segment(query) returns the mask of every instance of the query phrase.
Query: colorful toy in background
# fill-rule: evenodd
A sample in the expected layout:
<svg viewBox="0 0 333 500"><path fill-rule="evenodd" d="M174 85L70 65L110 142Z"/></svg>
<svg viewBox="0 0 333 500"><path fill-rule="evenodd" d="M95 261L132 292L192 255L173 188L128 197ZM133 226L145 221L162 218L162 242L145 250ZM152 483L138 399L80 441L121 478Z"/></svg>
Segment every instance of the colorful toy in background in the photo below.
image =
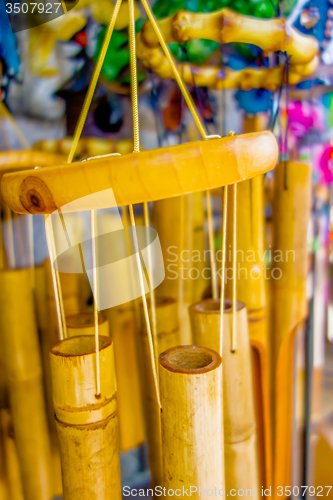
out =
<svg viewBox="0 0 333 500"><path fill-rule="evenodd" d="M9 80L19 73L20 66L20 61L17 49L17 44L16 37L11 28L5 8L4 2L0 2L0 77L1 81L0 98L5 99L9 82Z"/></svg>

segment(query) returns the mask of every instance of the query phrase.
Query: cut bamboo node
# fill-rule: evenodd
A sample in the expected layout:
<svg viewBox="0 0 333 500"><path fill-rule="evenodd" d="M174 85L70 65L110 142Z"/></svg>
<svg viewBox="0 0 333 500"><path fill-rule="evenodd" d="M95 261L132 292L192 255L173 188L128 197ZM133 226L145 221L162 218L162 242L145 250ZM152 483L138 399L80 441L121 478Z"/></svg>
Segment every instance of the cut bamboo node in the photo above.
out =
<svg viewBox="0 0 333 500"><path fill-rule="evenodd" d="M70 337L51 348L51 364L54 408L57 420L64 423L74 425L84 425L102 421L112 415L116 410L116 398L113 350L112 339L100 335L99 342L101 396L96 403L95 390L95 366L96 360L94 335Z"/></svg>
<svg viewBox="0 0 333 500"><path fill-rule="evenodd" d="M210 488L224 489L223 409L222 386L222 360L218 353L208 348L195 346L176 346L162 353L159 358L160 380L160 389L162 408L161 418L163 463L163 485L167 490L171 489L197 487L197 492L190 495L196 500L200 497L199 488L206 490Z"/></svg>
<svg viewBox="0 0 333 500"><path fill-rule="evenodd" d="M218 353L210 349L194 346L177 346L167 350L159 356L159 364L168 370L176 373L195 374L206 373L217 368L221 364L222 360Z"/></svg>

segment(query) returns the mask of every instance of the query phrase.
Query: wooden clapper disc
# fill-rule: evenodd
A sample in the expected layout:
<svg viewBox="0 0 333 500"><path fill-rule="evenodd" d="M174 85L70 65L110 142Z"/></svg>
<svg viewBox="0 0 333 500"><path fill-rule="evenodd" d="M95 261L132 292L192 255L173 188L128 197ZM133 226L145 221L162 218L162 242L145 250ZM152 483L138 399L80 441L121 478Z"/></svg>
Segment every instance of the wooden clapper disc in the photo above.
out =
<svg viewBox="0 0 333 500"><path fill-rule="evenodd" d="M275 441L274 472L274 480L275 486L289 486L291 482L292 458L292 433L294 414L293 408L295 335L303 327L307 314L306 282L308 272L307 235L311 204L311 167L305 164L290 162L281 162L276 169L273 204L273 254L271 285L271 319L273 360L274 406L274 437Z"/></svg>

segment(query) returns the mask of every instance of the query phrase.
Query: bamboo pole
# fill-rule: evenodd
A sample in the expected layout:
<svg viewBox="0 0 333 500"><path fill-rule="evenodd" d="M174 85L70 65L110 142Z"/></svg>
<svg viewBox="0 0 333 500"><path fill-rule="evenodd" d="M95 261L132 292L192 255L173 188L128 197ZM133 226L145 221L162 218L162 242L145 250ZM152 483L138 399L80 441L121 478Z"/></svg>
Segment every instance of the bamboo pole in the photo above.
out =
<svg viewBox="0 0 333 500"><path fill-rule="evenodd" d="M103 311L108 316L110 335L114 343L115 357L115 362L117 382L117 400L119 417L120 437L121 450L126 451L143 443L145 439L143 412L140 388L138 357L136 346L137 338L140 329L135 302L131 302Z"/></svg>
<svg viewBox="0 0 333 500"><path fill-rule="evenodd" d="M157 291L160 296L170 297L179 301L179 313L181 328L181 344L191 344L191 335L187 309L189 305L201 299L203 293L207 285L203 275L204 261L204 252L206 247L204 227L205 219L203 201L203 193L196 193L182 197L176 197L158 201L153 204L152 219L154 227L157 230L161 245L165 264L165 278L159 287ZM193 259L193 250L197 252Z"/></svg>
<svg viewBox="0 0 333 500"><path fill-rule="evenodd" d="M99 337L100 347L100 370L101 396L96 399L95 390L95 364L96 360L94 336L80 336L66 339L51 348L51 366L54 406L60 445L63 483L63 500L121 500L121 490L118 424L116 405L116 387L114 369L113 345L111 339L104 337Z"/></svg>
<svg viewBox="0 0 333 500"><path fill-rule="evenodd" d="M222 379L222 360L218 353L205 347L189 346L177 346L163 352L159 358L160 389L162 410L161 417L163 461L163 484L167 492L166 498L172 498L168 494L168 490L180 490L179 496L184 496L184 490L191 491L191 498L197 500L203 496L203 491L209 495L208 490L224 490L223 412Z"/></svg>
<svg viewBox="0 0 333 500"><path fill-rule="evenodd" d="M103 315L99 314L99 335L112 337L115 354L115 365L117 384L117 404L119 420L120 436L120 443L122 451L126 451L143 443L145 438L140 394L138 369L135 348L135 340L134 335L135 331L134 312L130 307L126 308L125 305L105 311L106 315L112 319L112 329L109 325L108 319ZM81 335L94 335L95 328L94 321L94 314L89 312L68 316L66 318L67 333L69 337Z"/></svg>
<svg viewBox="0 0 333 500"><path fill-rule="evenodd" d="M52 325L54 325L54 321L50 320L49 303L47 291L47 286L46 263L34 268L35 280L35 297L37 321L40 339L45 391L45 397L51 446L52 473L53 491L53 496L60 496L62 493L62 485L61 472L60 455L57 431L55 426L54 413L52 398L52 388L49 351L53 342L55 342L54 333L52 336Z"/></svg>
<svg viewBox="0 0 333 500"><path fill-rule="evenodd" d="M276 167L273 206L273 237L271 282L271 305L273 350L274 416L275 445L274 468L274 482L276 486L287 486L291 485L292 451L293 392L295 334L307 315L306 284L308 270L307 235L311 204L311 166L292 162L282 162Z"/></svg>
<svg viewBox="0 0 333 500"><path fill-rule="evenodd" d="M49 500L52 495L50 461L50 444L48 432L46 411L43 392L41 359L39 349L33 298L31 269L0 271L0 302L1 306L0 325L6 366L9 382L10 400L15 437L25 500Z"/></svg>
<svg viewBox="0 0 333 500"><path fill-rule="evenodd" d="M142 322L142 327L139 335L138 342L139 363L141 378L141 390L143 401L143 407L151 473L153 486L160 486L163 484L162 461L161 435L160 409L157 401L150 356L147 331L144 322ZM179 345L180 338L178 312L178 307L177 303L174 299L162 297L156 297L156 320L157 342L157 355L169 348ZM148 300L149 314L151 315L150 303Z"/></svg>
<svg viewBox="0 0 333 500"><path fill-rule="evenodd" d="M258 456L260 467L260 483L267 488L272 485L272 433L271 398L271 380L270 373L271 349L267 319L268 314L267 309L265 264L264 229L263 182L263 176L258 176L238 184L237 209L237 250L236 293L237 299L244 303L248 312L248 323L249 333L252 350L252 367L254 387L255 408L258 438ZM229 192L227 236L228 249L226 259L227 272L226 297L232 297L233 283L232 263L233 219L234 202L231 190L229 187ZM264 114L259 114L254 116L245 116L244 123L244 132L247 133L264 130L266 126L266 118Z"/></svg>
<svg viewBox="0 0 333 500"><path fill-rule="evenodd" d="M237 302L236 321L236 340L237 350L232 354L231 349L231 344L233 316L232 302L226 299L223 317L224 324L223 345L223 394L224 416L224 439L226 490L228 492L232 489L255 489L256 495L259 490L259 479L258 475L256 426L254 409L253 388L251 366L251 352L248 329L247 314L244 304ZM220 299L207 299L191 306L189 310L194 345L203 345L209 349L220 350Z"/></svg>
<svg viewBox="0 0 333 500"><path fill-rule="evenodd" d="M12 424L12 420L8 409L0 409L0 476L1 474L0 483L0 500L24 500L22 488L22 484L20 475L20 471L17 454L16 445L14 438Z"/></svg>

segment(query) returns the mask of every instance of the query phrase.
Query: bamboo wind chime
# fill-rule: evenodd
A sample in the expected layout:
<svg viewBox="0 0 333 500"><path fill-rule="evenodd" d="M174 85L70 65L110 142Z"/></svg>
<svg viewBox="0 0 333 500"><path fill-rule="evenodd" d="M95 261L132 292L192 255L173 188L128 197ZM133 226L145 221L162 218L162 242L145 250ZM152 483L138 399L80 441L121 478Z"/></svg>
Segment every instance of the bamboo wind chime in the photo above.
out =
<svg viewBox="0 0 333 500"><path fill-rule="evenodd" d="M116 499L121 497L119 453L117 394L113 350L116 340L100 334L103 327L98 311L98 276L96 261L96 210L116 205L129 207L138 279L141 289L144 324L140 339L147 395L143 400L146 417L146 425L153 481L171 488L185 487L224 488L226 468L229 487L249 482L258 489L258 475L256 453L256 436L250 367L251 363L246 310L236 302L236 287L234 283L231 303L225 300L224 275L226 251L227 203L227 185L232 185L234 201L237 197L237 183L269 171L275 167L278 154L276 140L269 131L221 138L208 135L180 75L146 0L142 0L142 4L204 141L140 152L134 11L133 0L129 1L129 29L134 140L134 153L117 156L111 155L72 163L122 0L117 0L99 59L97 63L78 124L67 164L8 174L2 180L2 195L10 208L18 213L45 214L51 263L55 260L56 252L50 214L65 214L65 206L81 198L112 189L116 200L101 201L95 196L83 208L91 210L92 259L93 263L92 284L94 299L93 326L90 316L85 323L83 315L65 319L58 272L52 265L53 284L57 302L60 342L51 348L53 400L60 445L64 500L87 499ZM210 200L209 190L223 186L222 275L220 300L217 281L213 283L213 314L204 308L203 322L211 318L211 345L205 346L201 339L203 327L196 324L196 315L191 316L193 340L203 347L179 346L177 308L174 299L155 297L149 271L150 302L146 300L145 276L140 259L133 204L144 203L145 225L150 226L147 202L205 191L209 206ZM247 383L247 392L240 395L236 421L233 414L237 382L230 374L230 370L242 370L238 376ZM233 225L234 253L236 257L236 206L235 202ZM212 246L212 211L208 210L209 239ZM79 329L85 335L74 336ZM159 374L156 360L159 353Z"/></svg>

